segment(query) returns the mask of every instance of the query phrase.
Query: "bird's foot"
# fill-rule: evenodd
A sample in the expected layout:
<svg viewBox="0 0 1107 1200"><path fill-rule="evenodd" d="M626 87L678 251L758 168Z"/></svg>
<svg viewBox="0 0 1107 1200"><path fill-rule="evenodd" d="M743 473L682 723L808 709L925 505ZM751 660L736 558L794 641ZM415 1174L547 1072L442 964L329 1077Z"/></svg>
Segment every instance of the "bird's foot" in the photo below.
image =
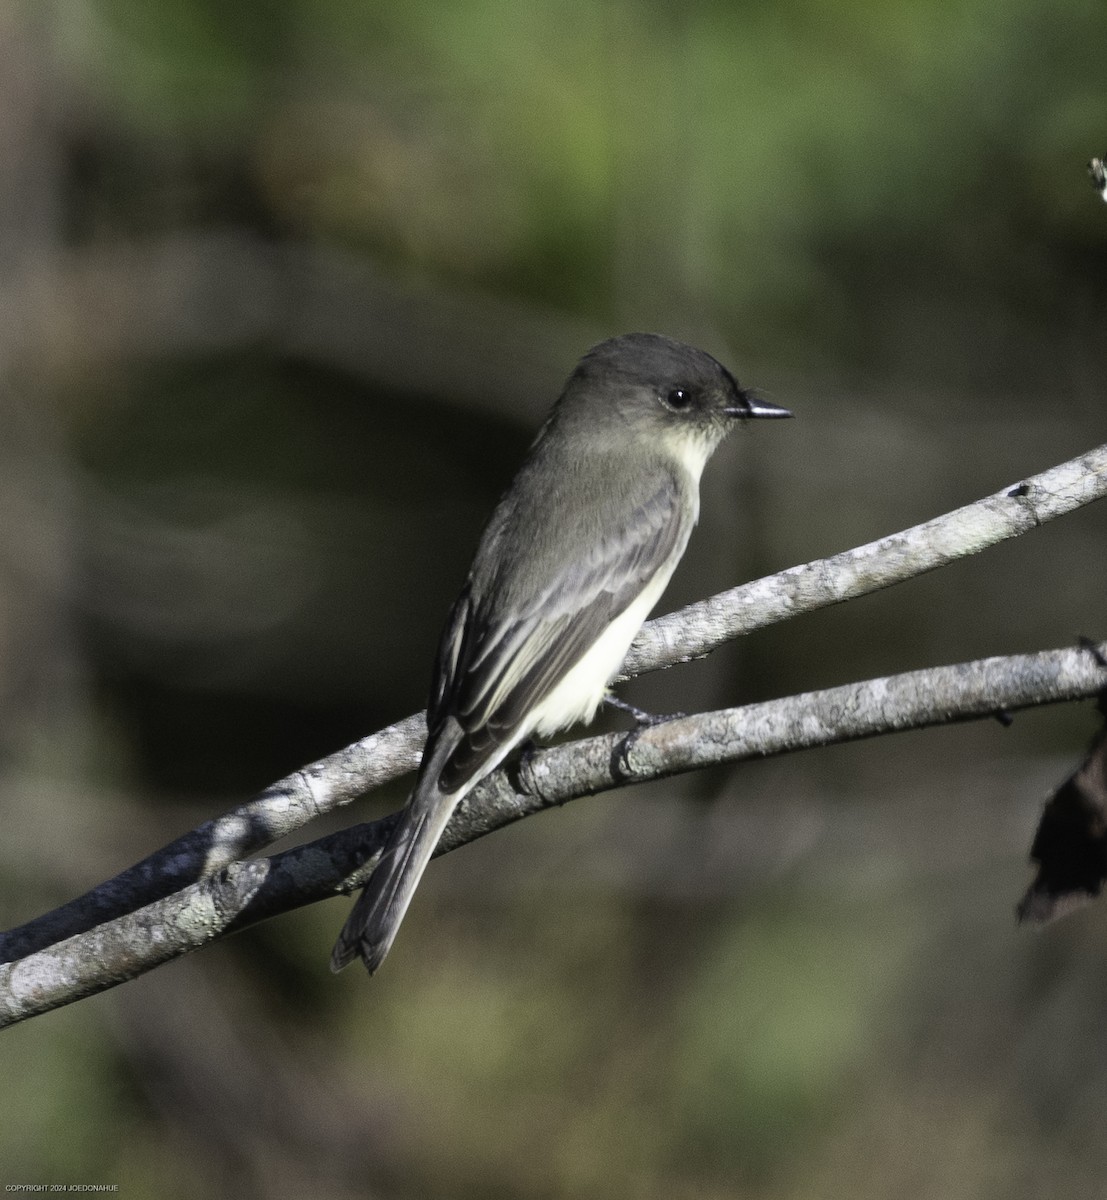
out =
<svg viewBox="0 0 1107 1200"><path fill-rule="evenodd" d="M514 782L519 791L532 795L539 795L538 788L533 769L534 760L539 748L537 742L532 738L528 738L520 744L519 752L512 771Z"/></svg>
<svg viewBox="0 0 1107 1200"><path fill-rule="evenodd" d="M650 713L609 692L604 698L604 702L614 708L631 716L639 729L631 732L639 733L646 728L684 717L686 713L678 712L666 714L656 714Z"/></svg>
<svg viewBox="0 0 1107 1200"><path fill-rule="evenodd" d="M1091 654L1098 666L1103 668L1107 668L1107 661L1097 642L1086 635L1079 635L1077 639L1079 647Z"/></svg>
<svg viewBox="0 0 1107 1200"><path fill-rule="evenodd" d="M635 773L631 765L629 756L644 731L652 727L682 718L687 714L680 712L665 714L652 714L608 692L604 702L615 708L630 715L636 723L636 728L630 731L620 739L615 748L612 759L613 774L625 781L632 779Z"/></svg>

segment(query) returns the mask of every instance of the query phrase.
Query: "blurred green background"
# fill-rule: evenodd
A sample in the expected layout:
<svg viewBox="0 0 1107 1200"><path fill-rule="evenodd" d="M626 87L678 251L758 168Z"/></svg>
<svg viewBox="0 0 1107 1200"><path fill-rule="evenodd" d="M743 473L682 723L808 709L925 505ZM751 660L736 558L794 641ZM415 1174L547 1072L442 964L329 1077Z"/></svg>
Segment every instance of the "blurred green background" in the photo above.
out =
<svg viewBox="0 0 1107 1200"><path fill-rule="evenodd" d="M702 345L799 419L731 438L705 479L704 517L666 607L882 535L987 494L1102 442L1107 211L1083 173L1107 143L1102 0L931 0L747 3L275 0L8 0L0 9L0 919L14 925L71 896L305 762L423 706L436 637L485 518L574 360L596 339L630 329L657 329ZM1077 760L1096 719L1087 705L767 761L577 803L436 862L382 974L330 976L326 961L347 902L320 904L0 1036L0 1183L116 1183L126 1196L765 1200L1099 1196L1107 1176L1107 917L1095 906L1036 935L1013 926L1040 800ZM1105 632L1102 505L902 588L763 632L700 663L637 682L626 694L657 711L725 705L963 658L1062 645ZM361 819L403 802L403 782L343 817Z"/></svg>

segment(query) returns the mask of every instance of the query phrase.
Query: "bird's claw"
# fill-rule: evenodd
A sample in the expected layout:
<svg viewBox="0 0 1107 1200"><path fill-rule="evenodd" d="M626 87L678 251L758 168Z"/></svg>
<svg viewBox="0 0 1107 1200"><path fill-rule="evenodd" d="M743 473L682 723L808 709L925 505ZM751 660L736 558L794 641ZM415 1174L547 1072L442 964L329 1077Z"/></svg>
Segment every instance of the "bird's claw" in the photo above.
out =
<svg viewBox="0 0 1107 1200"><path fill-rule="evenodd" d="M638 727L637 733L646 728L681 718L687 715L682 712L664 714L656 714L650 713L609 692L605 697L605 703L631 716Z"/></svg>
<svg viewBox="0 0 1107 1200"><path fill-rule="evenodd" d="M686 714L682 712L676 712L665 714L655 714L649 713L609 693L604 699L611 706L630 715L636 723L636 728L632 729L619 740L613 752L612 767L613 773L619 780L628 781L634 778L635 772L630 762L630 755L643 732L650 728L683 718Z"/></svg>

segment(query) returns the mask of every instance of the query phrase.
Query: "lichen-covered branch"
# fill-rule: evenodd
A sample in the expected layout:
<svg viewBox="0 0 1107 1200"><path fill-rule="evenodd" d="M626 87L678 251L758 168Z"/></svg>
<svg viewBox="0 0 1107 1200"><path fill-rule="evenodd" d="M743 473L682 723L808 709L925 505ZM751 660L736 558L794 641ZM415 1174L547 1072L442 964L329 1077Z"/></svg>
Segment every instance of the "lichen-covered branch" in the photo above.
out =
<svg viewBox="0 0 1107 1200"><path fill-rule="evenodd" d="M19 957L176 892L239 861L303 827L314 818L342 806L417 766L425 733L425 720L420 713L377 732L270 785L251 801L206 822L79 897L0 936L0 963Z"/></svg>
<svg viewBox="0 0 1107 1200"><path fill-rule="evenodd" d="M891 586L1018 535L1107 495L1107 444L955 511L861 547L751 582L647 623L632 645L624 667L624 679L703 656L734 638L784 619ZM0 962L9 961L161 898L245 858L306 825L313 818L350 802L416 767L425 735L424 715L418 713L278 781L249 802L192 830L132 867L61 907L0 936Z"/></svg>
<svg viewBox="0 0 1107 1200"><path fill-rule="evenodd" d="M724 592L649 622L634 641L624 665L626 678L700 657L741 635L792 616L822 608L903 582L1022 534L1107 495L1107 444L1040 474L1011 484L994 494L909 529L834 556L793 568Z"/></svg>
<svg viewBox="0 0 1107 1200"><path fill-rule="evenodd" d="M518 774L498 770L462 801L437 850L446 852L529 815L582 796L703 767L1098 695L1107 683L1106 644L970 662L914 672L743 707L680 718L633 734L592 737L539 752ZM356 886L387 833L393 817L331 835L268 859L231 863L210 876L119 918L0 967L0 1026L11 1024L111 987L239 928Z"/></svg>

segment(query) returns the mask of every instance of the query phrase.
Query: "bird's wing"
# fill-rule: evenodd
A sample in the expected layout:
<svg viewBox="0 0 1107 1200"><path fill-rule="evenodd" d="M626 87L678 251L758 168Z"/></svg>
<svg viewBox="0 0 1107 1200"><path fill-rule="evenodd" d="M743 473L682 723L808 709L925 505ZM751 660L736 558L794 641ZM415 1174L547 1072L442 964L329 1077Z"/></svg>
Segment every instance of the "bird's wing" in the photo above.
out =
<svg viewBox="0 0 1107 1200"><path fill-rule="evenodd" d="M446 791L455 790L478 773L515 736L526 715L540 703L675 553L682 551L693 517L685 511L681 491L668 483L638 507L620 528L606 530L599 544L542 588L534 588L528 604L506 603L494 585L478 598L468 587L456 602L440 646L429 714L432 741L448 716L455 718L461 730L460 740L441 771L439 786Z"/></svg>

